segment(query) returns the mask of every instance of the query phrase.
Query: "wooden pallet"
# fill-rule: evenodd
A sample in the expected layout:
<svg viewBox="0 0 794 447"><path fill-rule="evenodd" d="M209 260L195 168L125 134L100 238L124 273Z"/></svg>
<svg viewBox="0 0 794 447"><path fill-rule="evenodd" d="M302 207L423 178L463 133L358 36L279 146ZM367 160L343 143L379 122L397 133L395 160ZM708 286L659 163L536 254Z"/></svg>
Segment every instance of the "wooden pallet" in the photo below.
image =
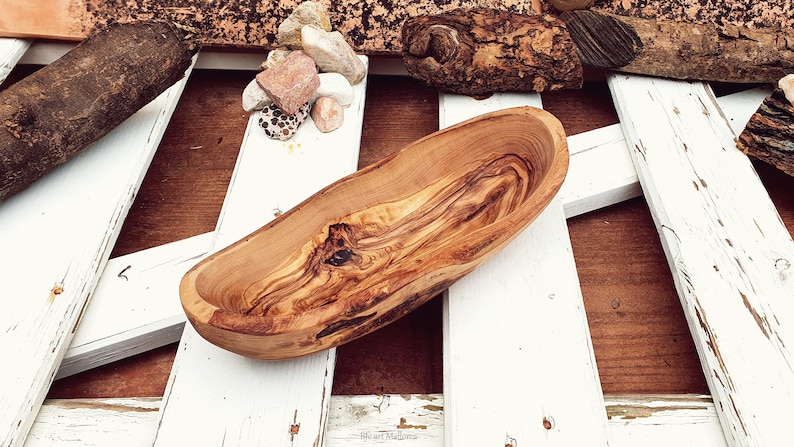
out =
<svg viewBox="0 0 794 447"><path fill-rule="evenodd" d="M784 445L791 434L785 423L787 403L794 395L794 380L786 344L791 345L794 312L785 297L794 296L791 275L794 245L750 164L733 146L733 138L767 92L758 90L715 100L707 84L611 75L609 82L622 124L571 137L571 172L557 199L523 235L491 261L449 289L444 306L445 396L330 396L335 357L332 351L289 362L256 362L221 351L195 335L173 306L161 306L163 295L176 303L175 285L186 268L202 256L235 240L326 184L355 169L365 87L360 87L343 132L329 134L346 154L329 161L317 148L329 144L307 128L289 142L264 141L251 120L216 232L107 262L108 253L178 96L179 86L164 94L169 99L154 112L145 109L123 126L144 140L125 135L123 143L147 148L130 180L89 203L63 193L64 184L93 177L117 160L102 159L123 144L109 136L78 159L0 207L0 225L38 225L36 234L53 234L53 241L7 241L26 245L27 257L2 273L1 283L11 285L12 296L27 304L0 318L2 357L10 360L0 394L3 445L22 445L32 426L26 445L62 445L69 436L83 445L108 445L115 435L128 445L218 444L251 445L356 445L398 439L413 445L560 445L773 445ZM650 204L713 396L626 397L602 395L564 219L643 194ZM182 338L168 390L162 400L67 401L40 405L55 374L66 375L173 341ZM498 95L485 102L447 95L440 97L440 127L492 109L521 104L540 105L537 95ZM0 39L0 67L12 67L20 58L44 64L69 47ZM101 214L90 234L65 237L63 216L76 206ZM195 65L255 69L261 55L227 56L202 52ZM136 307L138 321L121 324L131 312L107 303L120 294L151 297L153 305ZM475 321L495 329L472 339L469 329ZM393 60L372 61L372 71L394 71ZM76 336L71 333L90 295L94 294ZM20 234L5 226L0 235ZM51 294L55 284L65 293Z"/></svg>

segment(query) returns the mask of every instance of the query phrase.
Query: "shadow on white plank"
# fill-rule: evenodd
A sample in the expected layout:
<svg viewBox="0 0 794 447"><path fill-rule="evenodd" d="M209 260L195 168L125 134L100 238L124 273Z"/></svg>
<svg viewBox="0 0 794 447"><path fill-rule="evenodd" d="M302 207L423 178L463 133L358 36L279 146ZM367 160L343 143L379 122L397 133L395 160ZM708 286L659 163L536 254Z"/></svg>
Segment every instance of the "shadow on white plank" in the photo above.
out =
<svg viewBox="0 0 794 447"><path fill-rule="evenodd" d="M444 445L444 400L441 394L419 395L331 396L325 447L348 447L378 445L395 445L394 441L405 447L440 447ZM46 401L24 447L138 447L150 445L156 428L158 411L162 401L158 398L121 398L117 399L78 399ZM709 397L696 395L634 396L607 396L605 409L609 417L608 425L612 438L612 447L632 447L636 446L657 447L726 447L714 406Z"/></svg>

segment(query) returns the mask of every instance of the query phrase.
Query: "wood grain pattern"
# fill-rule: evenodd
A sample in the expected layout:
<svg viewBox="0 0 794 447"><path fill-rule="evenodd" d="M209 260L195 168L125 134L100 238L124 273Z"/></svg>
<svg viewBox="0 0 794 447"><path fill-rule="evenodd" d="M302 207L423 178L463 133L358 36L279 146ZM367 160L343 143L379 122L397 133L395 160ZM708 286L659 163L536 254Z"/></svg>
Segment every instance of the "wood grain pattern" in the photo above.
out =
<svg viewBox="0 0 794 447"><path fill-rule="evenodd" d="M581 88L583 71L575 46L563 22L549 15L514 14L503 10L481 8L455 11L443 14L412 17L405 21L402 30L403 58L408 74L442 91L475 96L482 96L498 92L540 92L548 90L572 89Z"/></svg>
<svg viewBox="0 0 794 447"><path fill-rule="evenodd" d="M677 301L646 204L641 198L569 219L570 231L605 392L634 393L708 392L681 312L670 312ZM247 120L239 104L239 95L252 73L201 69L193 74L124 226L116 249L121 255L212 230L218 216ZM442 392L440 300L435 300L379 331L339 347L333 390L338 394ZM433 131L438 127L437 92L406 76L370 76L362 138L361 163L368 164ZM162 396L176 345L55 382L50 395L59 397ZM581 89L542 93L545 108L559 117L568 134L579 133L618 122L604 80L594 78ZM764 179L775 178L781 209L794 208L793 199L785 192L792 187L786 175L776 176L775 170L759 170ZM617 275L627 287L610 286ZM623 303L617 311L610 306L615 297ZM165 376L148 375L146 365ZM641 343L628 342L638 333ZM788 223L794 216L782 214ZM656 299L643 300L646 295Z"/></svg>
<svg viewBox="0 0 794 447"><path fill-rule="evenodd" d="M420 306L504 246L541 211L560 187L569 161L562 126L551 115L531 109L518 109L489 115L432 135L413 144L382 161L325 188L272 223L203 262L187 274L179 290L189 320L204 337L225 348L247 356L272 359L303 355L350 341L391 322Z"/></svg>

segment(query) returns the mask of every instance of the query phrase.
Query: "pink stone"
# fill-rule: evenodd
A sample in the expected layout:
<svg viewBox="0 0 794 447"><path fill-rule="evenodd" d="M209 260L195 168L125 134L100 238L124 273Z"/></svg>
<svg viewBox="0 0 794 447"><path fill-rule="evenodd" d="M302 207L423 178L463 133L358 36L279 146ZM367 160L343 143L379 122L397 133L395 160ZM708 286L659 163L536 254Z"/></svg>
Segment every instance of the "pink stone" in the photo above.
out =
<svg viewBox="0 0 794 447"><path fill-rule="evenodd" d="M320 79L313 59L301 51L293 51L285 58L274 66L257 74L256 80L260 87L266 92L268 97L285 113L289 115L295 114L304 104L310 100L320 84Z"/></svg>
<svg viewBox="0 0 794 447"><path fill-rule="evenodd" d="M330 132L337 129L343 124L344 116L344 110L340 103L330 97L320 97L315 101L310 114L317 128L323 133Z"/></svg>

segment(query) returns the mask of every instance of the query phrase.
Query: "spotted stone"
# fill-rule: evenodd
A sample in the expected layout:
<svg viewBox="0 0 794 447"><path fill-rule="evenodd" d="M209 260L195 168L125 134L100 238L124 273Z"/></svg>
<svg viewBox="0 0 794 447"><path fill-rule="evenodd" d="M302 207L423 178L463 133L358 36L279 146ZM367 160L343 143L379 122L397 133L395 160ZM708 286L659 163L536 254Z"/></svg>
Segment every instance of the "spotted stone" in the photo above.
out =
<svg viewBox="0 0 794 447"><path fill-rule="evenodd" d="M295 134L299 127L308 117L311 106L307 101L295 114L286 114L274 104L267 105L260 111L260 115L258 121L259 126L263 128L266 135L270 138L284 141L290 138Z"/></svg>

